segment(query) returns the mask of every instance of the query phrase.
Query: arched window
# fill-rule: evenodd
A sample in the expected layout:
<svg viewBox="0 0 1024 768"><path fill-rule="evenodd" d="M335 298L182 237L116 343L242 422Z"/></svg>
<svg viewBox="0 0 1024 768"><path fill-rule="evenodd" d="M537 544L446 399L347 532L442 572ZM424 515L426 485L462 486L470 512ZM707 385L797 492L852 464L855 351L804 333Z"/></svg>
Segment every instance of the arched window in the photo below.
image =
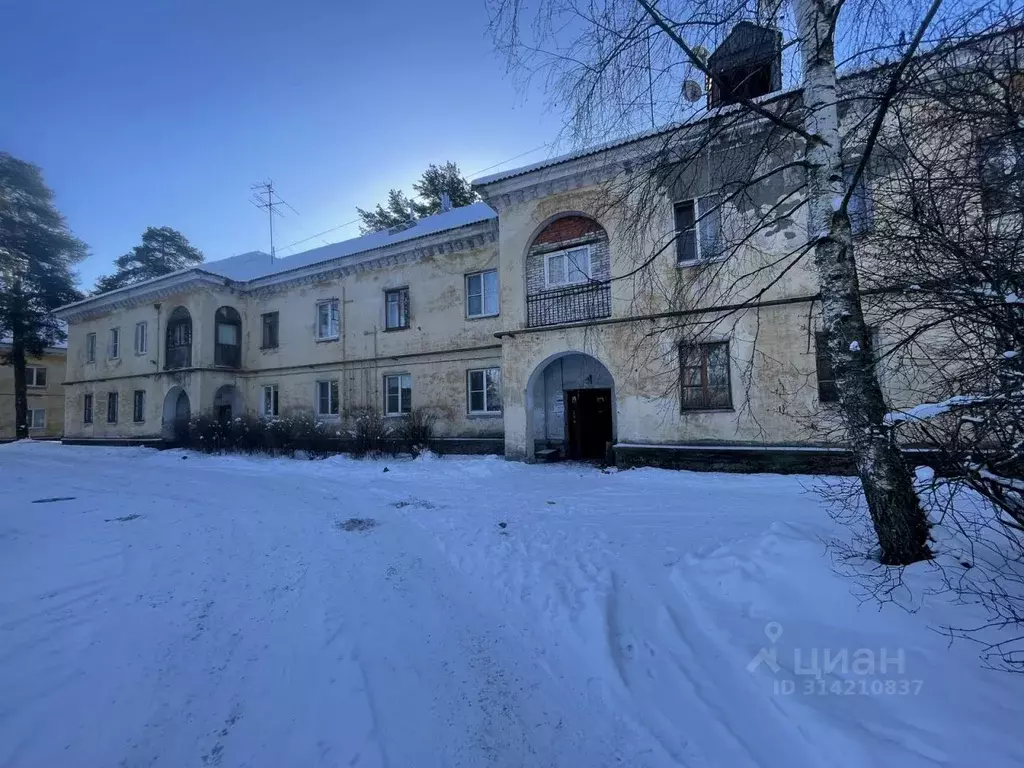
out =
<svg viewBox="0 0 1024 768"><path fill-rule="evenodd" d="M239 313L232 307L226 306L220 308L216 311L215 322L215 365L232 367L237 368L241 366L241 321Z"/></svg>
<svg viewBox="0 0 1024 768"><path fill-rule="evenodd" d="M610 285L610 254L608 234L598 222L587 216L568 212L551 221L534 236L526 254L527 324L532 327L584 321L611 316Z"/></svg>
<svg viewBox="0 0 1024 768"><path fill-rule="evenodd" d="M186 307L180 306L172 311L168 319L165 358L165 369L192 367L192 326L191 317Z"/></svg>

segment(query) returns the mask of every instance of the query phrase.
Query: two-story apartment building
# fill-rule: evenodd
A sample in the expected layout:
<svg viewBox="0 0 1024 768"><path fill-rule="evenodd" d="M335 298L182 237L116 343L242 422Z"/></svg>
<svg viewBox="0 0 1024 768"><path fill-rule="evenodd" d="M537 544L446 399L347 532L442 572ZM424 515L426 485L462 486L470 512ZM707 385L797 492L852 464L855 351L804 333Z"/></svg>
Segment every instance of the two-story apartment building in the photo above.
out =
<svg viewBox="0 0 1024 768"><path fill-rule="evenodd" d="M30 438L58 438L63 434L65 397L62 386L65 374L66 349L63 345L46 348L41 356L28 358L26 367L27 425ZM0 365L0 441L13 440L16 436L14 370L12 365ZM0 358L10 351L10 340L0 340Z"/></svg>
<svg viewBox="0 0 1024 768"><path fill-rule="evenodd" d="M301 411L337 424L340 434L352 414L364 408L379 408L388 416L401 416L417 406L430 406L438 418L438 434L498 446L501 438L499 313L497 287L497 222L493 210L481 203L427 218L400 232L382 232L276 260L261 252L244 254L87 299L60 311L69 323L66 435L70 440L174 440L195 412L213 412L223 419L246 411L270 417Z"/></svg>
<svg viewBox="0 0 1024 768"><path fill-rule="evenodd" d="M527 461L552 456L603 458L613 445L618 461L655 461L709 467L742 455L750 466L779 466L757 456L831 459L828 446L837 429L836 390L820 332L817 276L809 260L789 263L782 257L806 239L806 213L799 205L753 235L736 237L753 211L799 196L802 180L797 173L780 173L741 201L721 195L745 134L733 146L713 145L703 161L666 180L644 232L627 231L630 200L608 195L669 133L657 132L488 177L473 184L485 201L422 219L406 229L372 234L276 260L260 251L209 263L68 305L57 314L69 324L64 433L69 440L174 441L195 413L279 415L303 411L335 425L342 437L363 408L397 418L421 406L435 412L439 436ZM780 60L775 36L744 22L728 45L735 67L749 65L739 54L750 39L769 41L768 70L755 97L776 98ZM883 382L893 406L910 399L907 375L890 375L882 365ZM851 204L858 221L868 217L870 194L861 188ZM871 345L876 354L886 345L886 327L877 323ZM714 110L693 120L694 131L717 119Z"/></svg>

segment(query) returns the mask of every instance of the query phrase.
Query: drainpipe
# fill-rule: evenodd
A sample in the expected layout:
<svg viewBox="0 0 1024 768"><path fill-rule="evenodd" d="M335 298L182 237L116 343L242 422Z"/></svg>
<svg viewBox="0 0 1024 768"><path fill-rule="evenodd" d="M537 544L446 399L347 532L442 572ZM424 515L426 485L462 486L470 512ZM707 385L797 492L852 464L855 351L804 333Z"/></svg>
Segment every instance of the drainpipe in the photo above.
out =
<svg viewBox="0 0 1024 768"><path fill-rule="evenodd" d="M159 373L161 369L160 361L161 357L160 346L160 341L162 337L161 322L160 324L162 303L155 303L154 306L157 315L156 320L155 335L155 344L156 356L155 363L157 367L157 373Z"/></svg>

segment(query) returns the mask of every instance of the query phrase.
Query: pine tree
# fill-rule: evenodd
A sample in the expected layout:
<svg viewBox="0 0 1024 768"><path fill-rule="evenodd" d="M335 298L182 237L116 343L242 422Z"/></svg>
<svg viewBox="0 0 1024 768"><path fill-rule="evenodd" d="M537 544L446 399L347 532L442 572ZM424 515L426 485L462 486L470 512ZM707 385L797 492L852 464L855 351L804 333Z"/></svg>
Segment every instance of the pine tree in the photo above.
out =
<svg viewBox="0 0 1024 768"><path fill-rule="evenodd" d="M363 235L407 224L423 217L440 213L444 208L443 195L447 194L452 208L462 207L479 200L469 181L462 176L457 163L448 162L442 165L430 164L413 186L416 198L412 200L401 191L393 189L389 191L386 208L379 203L373 211L356 208L361 221L360 229Z"/></svg>
<svg viewBox="0 0 1024 768"><path fill-rule="evenodd" d="M413 204L400 190L391 189L388 195L387 208L378 203L375 210L369 211L357 207L358 214L361 220L360 225L361 234L368 234L413 222L418 217Z"/></svg>
<svg viewBox="0 0 1024 768"><path fill-rule="evenodd" d="M127 286L201 264L204 260L204 254L188 242L184 235L171 227L148 227L143 234L141 243L115 261L117 271L112 275L102 277L97 281L96 290L101 293Z"/></svg>
<svg viewBox="0 0 1024 768"><path fill-rule="evenodd" d="M1 362L14 366L16 437L28 437L27 416L26 357L41 355L47 346L51 346L66 338L64 330L50 313L58 307L82 297L75 287L77 278L71 266L86 256L86 245L71 234L63 217L54 207L52 191L45 185L41 171L37 166L17 159L5 152L0 152L0 337L11 337L11 350Z"/></svg>
<svg viewBox="0 0 1024 768"><path fill-rule="evenodd" d="M458 165L453 162L448 162L441 166L430 164L419 180L412 187L423 203L414 203L418 217L437 214L443 210L442 195L447 194L452 208L462 207L475 202L478 198L469 181L461 175Z"/></svg>

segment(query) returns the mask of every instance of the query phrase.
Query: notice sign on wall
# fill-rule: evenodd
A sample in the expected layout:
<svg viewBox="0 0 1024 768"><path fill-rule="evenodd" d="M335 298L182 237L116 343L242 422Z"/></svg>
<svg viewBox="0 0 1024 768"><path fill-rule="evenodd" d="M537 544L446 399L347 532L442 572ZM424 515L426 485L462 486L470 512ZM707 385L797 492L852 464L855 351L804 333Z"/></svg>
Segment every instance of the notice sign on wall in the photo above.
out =
<svg viewBox="0 0 1024 768"><path fill-rule="evenodd" d="M562 416L564 413L564 394L560 393L555 396L552 403L552 414L555 416Z"/></svg>

